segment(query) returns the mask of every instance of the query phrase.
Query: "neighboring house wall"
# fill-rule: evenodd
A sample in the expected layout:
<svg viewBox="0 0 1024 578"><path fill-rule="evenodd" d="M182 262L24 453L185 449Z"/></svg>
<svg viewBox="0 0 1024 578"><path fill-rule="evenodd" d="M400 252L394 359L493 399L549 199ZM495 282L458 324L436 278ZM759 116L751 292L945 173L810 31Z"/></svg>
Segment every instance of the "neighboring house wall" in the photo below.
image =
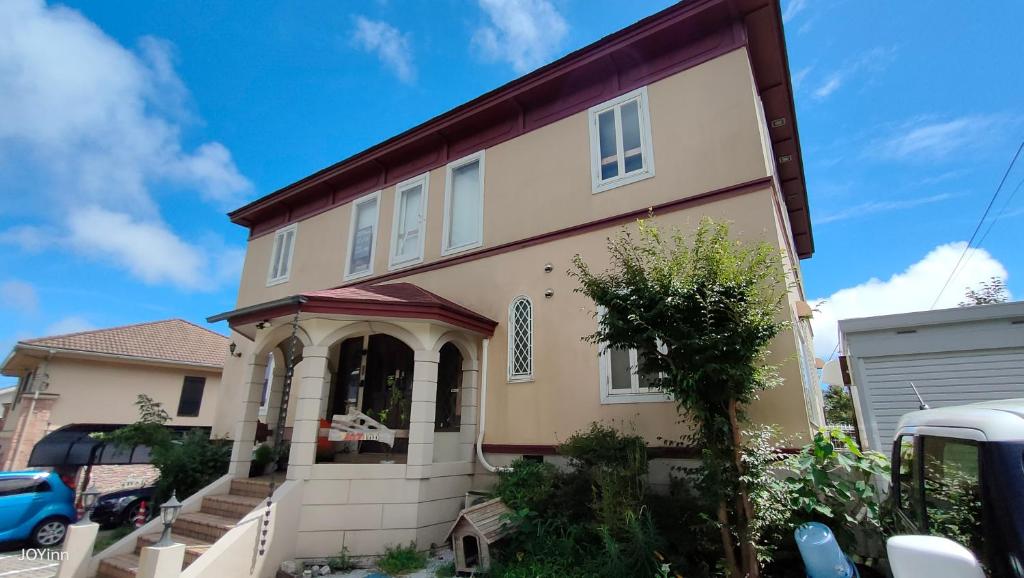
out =
<svg viewBox="0 0 1024 578"><path fill-rule="evenodd" d="M773 192L771 151L763 133L746 50L737 50L647 86L656 177L593 194L587 110L484 150L483 250L559 231L557 235L433 270L414 269L396 280L411 282L500 322L490 343L487 443L554 445L594 420L614 421L642 432L653 443L657 437L678 438L676 407L663 396L655 403L602 403L597 347L580 340L595 329L591 302L573 291L578 284L566 274L576 253L598 269L607 263L606 239L645 215L647 208L672 203L656 212L658 224L691 231L705 215L731 224L733 234L749 241L765 241L779 246L793 290L782 318L797 322L791 303L803 298L799 271L781 199ZM290 281L267 287L267 272L274 241L272 232L249 241L237 306L242 307L305 291L343 285L352 202L298 222ZM783 386L763 394L750 413L755 420L779 425L798 444L807 437L809 421L820 425L820 403L806 397L818 395L808 328L802 328L805 355L799 355L797 333L787 331L772 344L772 361L782 366ZM530 297L534 307L534 378L528 382L509 383L507 372L507 324L509 303L520 294ZM446 170L444 166L430 171L426 221L425 264L443 259L441 253ZM372 279L387 273L395 187L387 187L381 193ZM231 433L241 407L238 403L225 404L215 424L215 435ZM225 368L225 382L242 386L242 365L231 359ZM238 399L242 392L225 390L226 399ZM807 371L800 370L799 362L810 364ZM554 272L543 272L549 262Z"/></svg>
<svg viewBox="0 0 1024 578"><path fill-rule="evenodd" d="M220 373L204 368L165 367L146 364L104 361L56 356L47 362L45 370L36 371L37 379L46 373L48 386L33 406L33 395L29 386L12 409L0 437L3 469L14 470L26 467L30 453L37 442L48 433L69 424L129 424L138 419L137 394L144 393L161 403L172 418L168 425L195 426L209 426L213 423L220 397ZM206 381L199 413L195 418L176 416L185 376L205 377Z"/></svg>
<svg viewBox="0 0 1024 578"><path fill-rule="evenodd" d="M138 417L137 396L144 393L160 403L172 418L167 425L194 426L209 426L213 421L219 401L220 373L206 369L192 369L121 363L116 364L84 360L58 358L51 361L49 369L50 387L46 393L60 396L51 419L54 428L73 423L133 423ZM185 376L205 377L206 381L199 413L197 417L178 417L177 412Z"/></svg>
<svg viewBox="0 0 1024 578"><path fill-rule="evenodd" d="M853 390L858 402L860 426L871 448L885 450L892 442L897 423L904 414L919 409L919 402L910 383L916 386L925 402L932 408L994 400L1024 397L1024 302L1010 303L840 321L840 328L853 379Z"/></svg>

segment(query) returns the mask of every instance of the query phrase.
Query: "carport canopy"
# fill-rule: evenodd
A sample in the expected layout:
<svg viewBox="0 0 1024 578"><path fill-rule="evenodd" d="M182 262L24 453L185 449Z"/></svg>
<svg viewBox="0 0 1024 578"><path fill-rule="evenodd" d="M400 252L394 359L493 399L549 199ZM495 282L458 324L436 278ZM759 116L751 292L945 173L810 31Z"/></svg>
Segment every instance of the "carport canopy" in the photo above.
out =
<svg viewBox="0 0 1024 578"><path fill-rule="evenodd" d="M123 447L97 439L94 434L110 433L124 426L119 424L71 424L49 433L34 446L28 462L28 467L75 467L95 465L138 465L151 463L150 447L142 445ZM194 428L173 426L168 428L177 434L182 434Z"/></svg>

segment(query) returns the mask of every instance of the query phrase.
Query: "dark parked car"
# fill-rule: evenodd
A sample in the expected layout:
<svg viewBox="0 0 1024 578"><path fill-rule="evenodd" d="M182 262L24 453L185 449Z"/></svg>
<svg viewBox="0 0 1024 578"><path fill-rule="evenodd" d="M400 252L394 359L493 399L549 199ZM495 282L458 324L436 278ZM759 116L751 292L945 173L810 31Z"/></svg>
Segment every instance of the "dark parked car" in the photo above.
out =
<svg viewBox="0 0 1024 578"><path fill-rule="evenodd" d="M155 489L154 487L144 487L119 491L106 494L99 498L90 517L94 521L104 527L112 527L122 525L131 525L139 513L140 507L144 501L146 505L146 520L150 519L154 513L152 501Z"/></svg>

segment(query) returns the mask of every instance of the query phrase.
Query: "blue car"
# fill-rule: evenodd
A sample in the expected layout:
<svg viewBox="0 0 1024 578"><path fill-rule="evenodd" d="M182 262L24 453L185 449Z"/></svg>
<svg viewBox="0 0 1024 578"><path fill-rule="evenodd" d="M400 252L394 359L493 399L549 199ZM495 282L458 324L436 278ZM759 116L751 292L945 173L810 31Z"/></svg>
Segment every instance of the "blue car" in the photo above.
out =
<svg viewBox="0 0 1024 578"><path fill-rule="evenodd" d="M27 541L37 547L53 547L62 543L66 535L68 525L76 520L73 490L66 485L57 474L49 472L27 471L0 472L0 542L17 541Z"/></svg>

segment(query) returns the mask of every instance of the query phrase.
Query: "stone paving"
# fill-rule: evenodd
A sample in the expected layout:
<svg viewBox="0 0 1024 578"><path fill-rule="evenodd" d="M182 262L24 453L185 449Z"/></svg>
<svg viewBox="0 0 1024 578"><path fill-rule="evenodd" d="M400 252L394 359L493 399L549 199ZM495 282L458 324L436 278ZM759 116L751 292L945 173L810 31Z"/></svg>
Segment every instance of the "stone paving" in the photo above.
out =
<svg viewBox="0 0 1024 578"><path fill-rule="evenodd" d="M36 549L26 550L17 549L12 551L0 553L0 578L50 578L55 576L59 562L60 550L40 550Z"/></svg>

